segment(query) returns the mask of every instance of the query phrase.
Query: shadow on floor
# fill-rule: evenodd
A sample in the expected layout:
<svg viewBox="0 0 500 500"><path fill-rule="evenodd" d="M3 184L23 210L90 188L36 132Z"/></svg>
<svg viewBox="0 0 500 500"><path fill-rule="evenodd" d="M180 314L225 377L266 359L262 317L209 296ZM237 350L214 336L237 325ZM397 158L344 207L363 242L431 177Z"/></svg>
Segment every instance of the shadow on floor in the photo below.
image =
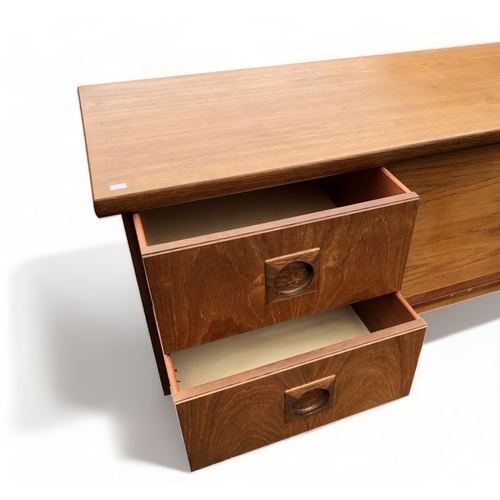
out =
<svg viewBox="0 0 500 500"><path fill-rule="evenodd" d="M14 332L13 344L16 356L18 405L15 412L18 425L32 429L41 426L56 425L89 411L101 411L109 414L116 427L119 448L125 456L184 471L189 470L180 431L171 398L163 397L127 246L119 245L40 259L25 265L16 272L12 285ZM423 314L430 327L425 342L431 342L472 327L500 318L500 293L496 293Z"/></svg>
<svg viewBox="0 0 500 500"><path fill-rule="evenodd" d="M428 330L425 342L428 343L471 328L494 321L500 318L500 292L496 292L438 309L427 312L422 314L422 318L428 323Z"/></svg>
<svg viewBox="0 0 500 500"><path fill-rule="evenodd" d="M137 459L184 471L189 470L175 411L171 398L163 396L127 246L117 246L51 257L34 261L17 270L12 285L14 331L13 345L15 354L18 403L15 410L16 424L32 429L40 426L55 425L91 411L106 412L116 424L118 446L124 455Z"/></svg>

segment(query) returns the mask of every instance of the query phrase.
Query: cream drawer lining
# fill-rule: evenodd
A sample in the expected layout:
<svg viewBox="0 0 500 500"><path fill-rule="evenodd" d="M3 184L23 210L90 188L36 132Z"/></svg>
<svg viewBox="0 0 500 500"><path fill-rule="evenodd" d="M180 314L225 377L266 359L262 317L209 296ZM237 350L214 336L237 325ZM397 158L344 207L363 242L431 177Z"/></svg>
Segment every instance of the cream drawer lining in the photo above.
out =
<svg viewBox="0 0 500 500"><path fill-rule="evenodd" d="M281 186L181 204L141 212L141 217L148 246L175 241L250 226L331 209L336 207L328 196L314 180L299 183Z"/></svg>
<svg viewBox="0 0 500 500"><path fill-rule="evenodd" d="M345 306L301 318L285 322L173 353L171 355L178 382L179 390L183 390L294 356L371 333L350 306Z"/></svg>

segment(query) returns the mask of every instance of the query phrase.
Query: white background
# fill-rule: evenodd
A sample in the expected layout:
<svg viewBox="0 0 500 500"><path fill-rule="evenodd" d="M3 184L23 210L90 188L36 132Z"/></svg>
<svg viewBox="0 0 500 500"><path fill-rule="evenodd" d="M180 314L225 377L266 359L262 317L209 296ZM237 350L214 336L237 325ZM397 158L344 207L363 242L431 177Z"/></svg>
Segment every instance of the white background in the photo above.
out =
<svg viewBox="0 0 500 500"><path fill-rule="evenodd" d="M382 483L489 482L497 479L500 466L499 398L500 390L500 294L494 294L424 315L430 326L411 396L189 475L188 466L171 399L162 396L120 218L96 219L93 211L76 89L79 85L383 53L500 41L499 12L495 2L349 2L349 7L339 2L184 2L181 7L175 2L41 2L4 4L0 17L0 134L1 202L0 455L0 492L15 483L115 483L130 492L128 484L234 482L240 484L264 482L304 483L325 481L336 491L343 484Z"/></svg>

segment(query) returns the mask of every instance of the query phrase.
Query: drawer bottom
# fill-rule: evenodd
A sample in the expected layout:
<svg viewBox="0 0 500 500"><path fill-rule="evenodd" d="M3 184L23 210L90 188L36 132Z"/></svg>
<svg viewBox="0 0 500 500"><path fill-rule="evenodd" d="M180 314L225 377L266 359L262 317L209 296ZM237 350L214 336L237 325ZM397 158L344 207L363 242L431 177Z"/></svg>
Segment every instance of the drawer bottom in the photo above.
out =
<svg viewBox="0 0 500 500"><path fill-rule="evenodd" d="M172 395L178 414L191 468L195 470L407 395L410 389L427 326L398 293L353 304L350 308L330 311L193 348L165 357L172 386ZM286 359L275 359L281 351Z"/></svg>

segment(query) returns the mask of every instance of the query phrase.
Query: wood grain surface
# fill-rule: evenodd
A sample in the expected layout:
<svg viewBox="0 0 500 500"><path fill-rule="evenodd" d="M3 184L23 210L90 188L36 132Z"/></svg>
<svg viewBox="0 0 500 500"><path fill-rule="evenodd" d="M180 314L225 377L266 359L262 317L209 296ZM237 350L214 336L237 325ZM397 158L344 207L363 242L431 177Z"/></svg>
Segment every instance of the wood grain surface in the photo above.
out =
<svg viewBox="0 0 500 500"><path fill-rule="evenodd" d="M383 330L416 320L421 320L403 296L398 291L397 293L374 297L368 300L351 305L353 309L369 330L372 332Z"/></svg>
<svg viewBox="0 0 500 500"><path fill-rule="evenodd" d="M335 203L339 207L381 198L410 192L410 190L405 186L392 174L385 167L381 167L352 172L345 174L318 179L317 182Z"/></svg>
<svg viewBox="0 0 500 500"><path fill-rule="evenodd" d="M434 303L436 307L443 304L441 300L452 295L456 297L468 298L463 292L470 290L472 294L481 291L476 288L485 290L500 279L500 144L406 161L387 166L389 170L394 174L409 188L420 194L420 203L403 284L402 292L412 304Z"/></svg>
<svg viewBox="0 0 500 500"><path fill-rule="evenodd" d="M277 372L192 399L181 401L175 401L191 468L195 470L356 413L393 400L408 394L411 386L425 332L425 326L413 331ZM322 411L313 412L302 417L285 422L285 394L287 390L335 375L335 403Z"/></svg>
<svg viewBox="0 0 500 500"><path fill-rule="evenodd" d="M305 222L299 217L292 219L294 223L283 228L276 221L274 230L262 231L261 226L255 226L254 232L241 237L225 238L196 246L190 245L187 239L187 246L150 254L143 252L144 264L165 354L284 321L396 291L400 289L419 198L413 193L404 193L396 196L327 211L328 217ZM317 292L291 298L285 301L268 304L266 298L265 262L269 259L306 250L320 247Z"/></svg>
<svg viewBox="0 0 500 500"><path fill-rule="evenodd" d="M151 298L143 265L140 248L134 223L130 214L123 214L122 218L134 269L137 281L147 325L163 391L165 395L170 395L170 387L169 376L166 370L160 336L159 336Z"/></svg>
<svg viewBox="0 0 500 500"><path fill-rule="evenodd" d="M266 298L268 303L278 302L309 293L313 293L317 291L317 285L321 271L320 266L320 248L315 248L292 254L265 260Z"/></svg>
<svg viewBox="0 0 500 500"><path fill-rule="evenodd" d="M321 177L344 171L366 168L397 160L500 142L500 43L473 46L244 70L80 87L79 93L96 214L103 216ZM109 189L125 185L123 189Z"/></svg>
<svg viewBox="0 0 500 500"><path fill-rule="evenodd" d="M421 313L460 302L461 301L470 299L481 296L486 294L495 292L500 290L500 280L491 283L467 288L463 288L459 291L451 293L447 293L432 300L430 300L417 304L414 308L416 312Z"/></svg>
<svg viewBox="0 0 500 500"><path fill-rule="evenodd" d="M187 388L173 390L172 395L175 404L187 401L240 384L246 383L250 380L260 378L320 359L329 357L391 338L426 328L426 322L416 314L399 293L393 293L351 305L356 311L365 326L375 327L375 329L368 328L369 333L356 336L338 341L334 340L325 346L311 349L296 355L289 355L278 360L240 371L224 377ZM165 355L166 363L175 363L177 359L176 352L171 355ZM332 321L332 328L333 338L338 340L339 336L335 334L336 328L336 322ZM303 331L310 331L307 324ZM376 329L379 325L383 325L380 329ZM366 303L366 308L362 305ZM309 320L310 316L305 319ZM194 348L198 349L203 346Z"/></svg>
<svg viewBox="0 0 500 500"><path fill-rule="evenodd" d="M426 327L400 294L384 295L400 289L422 311L500 288L500 43L446 49L81 87L79 93L95 209L98 217L122 213L143 304L164 391L168 393L169 378L191 466L194 470L403 396L409 393ZM372 333L181 390L170 353L354 302L353 308ZM140 215L131 212L304 181L318 178L318 184L339 208L229 230L150 245ZM316 248L320 251L314 263L314 293L301 294L309 278L309 267L297 264L268 280L267 287L301 291L296 297L270 304L266 297L266 261ZM341 183L326 177L352 171ZM411 237L419 199L412 190L422 198L412 241ZM360 170L384 164L386 169ZM391 198L378 199L380 191Z"/></svg>
<svg viewBox="0 0 500 500"><path fill-rule="evenodd" d="M284 420L286 423L301 419L309 414L319 411L324 411L333 407L335 403L335 382L336 374L331 376L292 388L285 391L284 414Z"/></svg>

